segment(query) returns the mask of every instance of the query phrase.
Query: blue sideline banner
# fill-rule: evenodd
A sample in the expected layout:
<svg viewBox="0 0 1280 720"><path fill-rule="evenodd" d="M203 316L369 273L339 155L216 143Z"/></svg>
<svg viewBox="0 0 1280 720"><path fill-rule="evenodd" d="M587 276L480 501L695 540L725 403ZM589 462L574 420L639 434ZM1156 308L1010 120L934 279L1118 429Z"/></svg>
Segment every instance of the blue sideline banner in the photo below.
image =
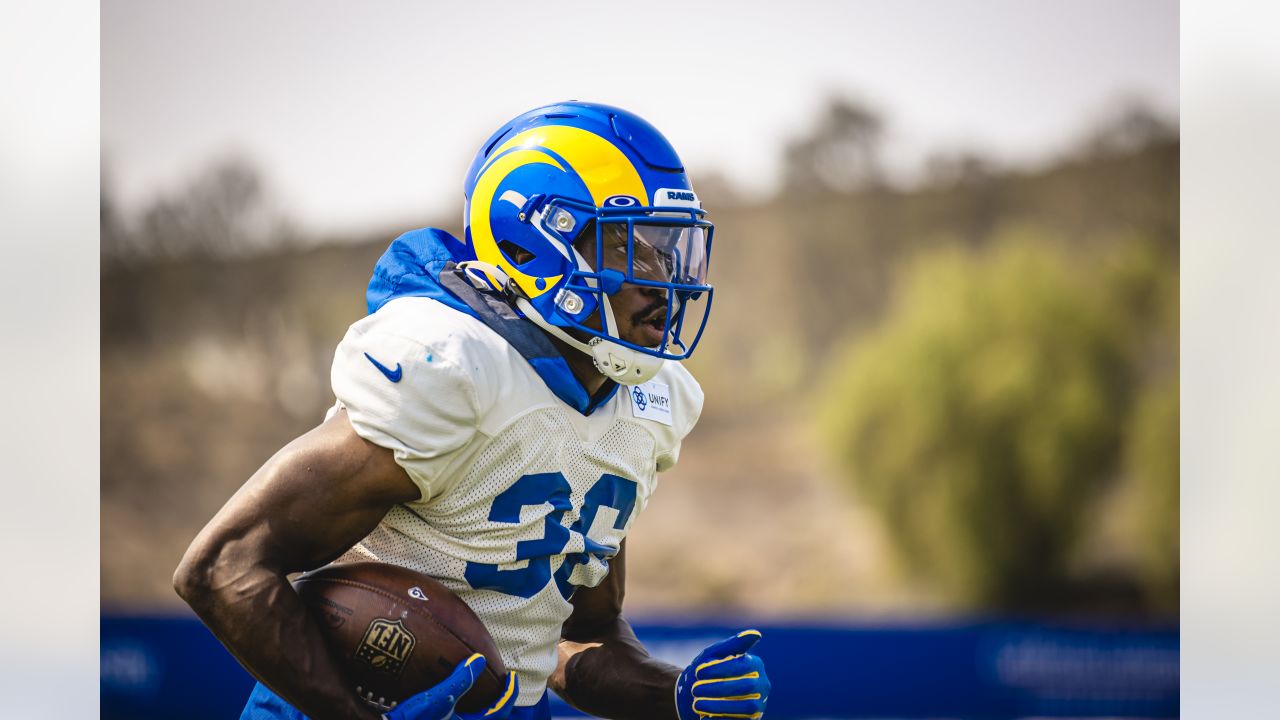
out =
<svg viewBox="0 0 1280 720"><path fill-rule="evenodd" d="M765 660L773 686L766 717L772 720L801 720L807 718L944 718L1091 717L1167 718L1179 716L1179 635L1176 627L1136 627L1073 623L986 621L954 621L924 624L753 625L764 634L755 652ZM101 622L101 717L118 720L173 718L174 709L181 707L187 720L236 719L254 681L194 617L105 615ZM637 633L655 655L681 667L706 646L750 624L635 623ZM581 716L553 696L556 717Z"/></svg>

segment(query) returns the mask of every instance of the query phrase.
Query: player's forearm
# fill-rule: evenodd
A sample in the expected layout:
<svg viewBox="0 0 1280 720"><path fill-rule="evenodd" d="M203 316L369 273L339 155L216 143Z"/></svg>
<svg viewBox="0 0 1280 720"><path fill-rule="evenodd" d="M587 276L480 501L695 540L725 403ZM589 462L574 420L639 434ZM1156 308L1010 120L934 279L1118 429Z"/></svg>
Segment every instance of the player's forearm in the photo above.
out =
<svg viewBox="0 0 1280 720"><path fill-rule="evenodd" d="M239 562L221 555L200 554L194 546L175 574L175 588L223 644L247 669L290 703L314 720L337 719L376 719L381 715L356 699L331 658L318 627L283 574L260 564Z"/></svg>
<svg viewBox="0 0 1280 720"><path fill-rule="evenodd" d="M613 623L587 636L578 636L561 641L559 666L549 681L550 686L568 703L581 711L609 720L678 720L674 700L674 688L679 669L650 656L638 639L625 619L618 617Z"/></svg>

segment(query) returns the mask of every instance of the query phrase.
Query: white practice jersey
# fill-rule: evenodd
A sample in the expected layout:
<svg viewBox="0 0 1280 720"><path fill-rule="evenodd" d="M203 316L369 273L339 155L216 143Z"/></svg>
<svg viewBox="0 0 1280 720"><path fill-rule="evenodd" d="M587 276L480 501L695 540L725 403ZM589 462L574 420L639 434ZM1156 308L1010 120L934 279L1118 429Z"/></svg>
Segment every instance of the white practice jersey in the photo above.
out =
<svg viewBox="0 0 1280 720"><path fill-rule="evenodd" d="M397 298L352 326L337 350L332 372L333 390L359 436L390 450L421 492L421 500L393 507L377 528L338 561L372 560L400 565L437 578L473 609L491 633L508 668L519 673L521 705L537 703L557 662L557 644L574 586L596 587L608 573L608 562L656 487L656 474L676 463L681 442L699 417L703 399L699 385L681 365L669 361L649 384L619 388L614 397L586 416L559 399L516 348L480 320L426 297Z"/></svg>

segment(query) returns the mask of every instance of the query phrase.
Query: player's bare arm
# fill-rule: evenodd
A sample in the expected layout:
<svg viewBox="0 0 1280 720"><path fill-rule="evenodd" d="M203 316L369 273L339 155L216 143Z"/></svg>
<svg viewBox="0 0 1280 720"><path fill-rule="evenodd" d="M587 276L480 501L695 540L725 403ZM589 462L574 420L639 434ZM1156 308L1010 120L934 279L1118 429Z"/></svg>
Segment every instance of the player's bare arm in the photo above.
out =
<svg viewBox="0 0 1280 720"><path fill-rule="evenodd" d="M379 718L379 714L357 700L333 662L311 614L307 612L286 577L289 573L312 569L332 561L373 529L394 504L417 499L419 492L389 451L362 439L353 430L344 411L340 412L280 450L238 491L195 538L174 575L175 589L238 660L259 678L311 718Z"/></svg>
<svg viewBox="0 0 1280 720"><path fill-rule="evenodd" d="M673 691L680 669L651 657L635 635L621 611L625 592L625 540L617 555L611 560L609 573L599 587L579 589L572 598L573 612L563 628L559 651L559 664L548 685L574 707L592 715L619 720L678 720Z"/></svg>

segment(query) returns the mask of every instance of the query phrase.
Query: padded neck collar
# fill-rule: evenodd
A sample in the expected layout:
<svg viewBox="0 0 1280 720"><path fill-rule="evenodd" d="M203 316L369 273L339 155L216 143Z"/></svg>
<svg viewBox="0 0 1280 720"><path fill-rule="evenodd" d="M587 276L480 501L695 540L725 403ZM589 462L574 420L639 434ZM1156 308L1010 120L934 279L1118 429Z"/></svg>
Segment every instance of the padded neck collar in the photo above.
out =
<svg viewBox="0 0 1280 720"><path fill-rule="evenodd" d="M376 264L367 291L368 312L373 313L392 299L400 297L429 297L476 318L502 337L527 361L551 391L562 401L584 415L588 415L612 398L619 385L609 379L593 396L589 394L545 332L518 314L499 294L480 292L456 270L456 265L462 258L462 244L446 232L431 228L409 231L396 239Z"/></svg>

